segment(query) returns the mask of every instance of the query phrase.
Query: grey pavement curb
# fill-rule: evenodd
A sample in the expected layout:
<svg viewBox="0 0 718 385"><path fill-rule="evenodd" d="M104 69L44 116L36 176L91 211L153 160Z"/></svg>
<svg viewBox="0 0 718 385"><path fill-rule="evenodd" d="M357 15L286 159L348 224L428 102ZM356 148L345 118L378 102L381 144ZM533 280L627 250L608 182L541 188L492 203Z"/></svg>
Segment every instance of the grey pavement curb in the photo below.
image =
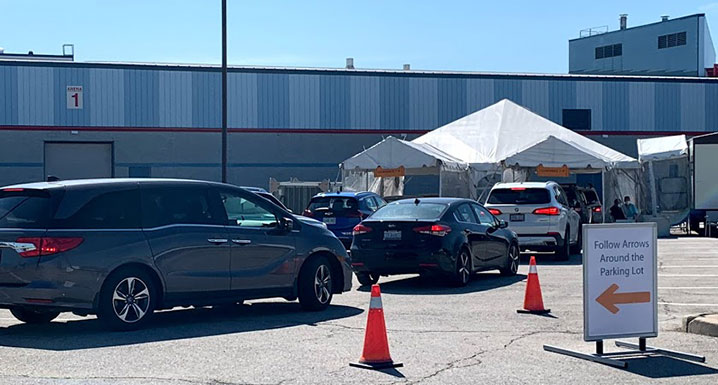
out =
<svg viewBox="0 0 718 385"><path fill-rule="evenodd" d="M700 314L696 315L690 315L683 318L682 326L685 332L709 336L718 337L718 314Z"/></svg>

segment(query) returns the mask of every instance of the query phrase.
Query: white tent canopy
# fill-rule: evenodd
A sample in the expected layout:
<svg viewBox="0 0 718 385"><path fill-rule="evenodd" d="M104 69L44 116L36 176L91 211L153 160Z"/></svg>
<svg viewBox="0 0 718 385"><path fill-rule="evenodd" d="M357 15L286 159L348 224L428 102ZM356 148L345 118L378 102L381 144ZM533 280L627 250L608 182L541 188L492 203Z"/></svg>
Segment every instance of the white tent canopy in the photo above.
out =
<svg viewBox="0 0 718 385"><path fill-rule="evenodd" d="M441 167L447 169L461 171L469 169L467 164L428 144L420 144L402 140L390 136L380 142L348 159L342 163L342 170L373 170L378 167L389 169L404 167L409 174L412 170Z"/></svg>
<svg viewBox="0 0 718 385"><path fill-rule="evenodd" d="M421 176L433 176L437 178L438 184L438 194L453 196L471 196L473 190L471 182L470 168L468 164L428 144L422 144L401 140L390 136L373 146L344 161L340 166L342 173L343 186L346 190L353 191L366 190L376 192L384 196L403 195L405 182L410 179ZM386 170L393 170L402 169L396 176L379 176L375 173L379 168Z"/></svg>
<svg viewBox="0 0 718 385"><path fill-rule="evenodd" d="M649 161L653 161L673 159L687 156L688 152L688 147L686 137L685 135L677 135L673 136L669 136L645 139L637 139L637 145L640 162Z"/></svg>
<svg viewBox="0 0 718 385"><path fill-rule="evenodd" d="M632 158L574 132L506 99L438 128L414 140L414 143L427 144L451 154L478 169L491 169L504 162L505 167L517 164L524 167L534 167L540 164L550 167L567 165L570 169L638 168L638 162Z"/></svg>

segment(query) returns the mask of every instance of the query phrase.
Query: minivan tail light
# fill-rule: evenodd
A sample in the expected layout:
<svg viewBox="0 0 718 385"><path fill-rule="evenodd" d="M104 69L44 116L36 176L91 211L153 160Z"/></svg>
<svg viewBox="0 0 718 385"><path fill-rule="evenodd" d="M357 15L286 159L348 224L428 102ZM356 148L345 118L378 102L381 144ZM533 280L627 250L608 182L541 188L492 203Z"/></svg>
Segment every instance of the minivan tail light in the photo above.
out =
<svg viewBox="0 0 718 385"><path fill-rule="evenodd" d="M372 231L372 228L369 227L362 224L358 224L353 228L353 232L352 232L354 236L368 233Z"/></svg>
<svg viewBox="0 0 718 385"><path fill-rule="evenodd" d="M594 207L593 210L594 212L599 213L603 210L602 209L600 206L596 206L598 207Z"/></svg>
<svg viewBox="0 0 718 385"><path fill-rule="evenodd" d="M499 210L494 208L489 208L488 211L493 215L497 216L502 214L503 213Z"/></svg>
<svg viewBox="0 0 718 385"><path fill-rule="evenodd" d="M560 215L561 213L559 208L557 207L546 207L544 208L539 208L534 210L532 214L541 215Z"/></svg>
<svg viewBox="0 0 718 385"><path fill-rule="evenodd" d="M16 242L20 244L26 244L25 251L18 252L19 255L26 258L51 255L68 251L77 247L85 240L79 237L44 237L42 238L18 238Z"/></svg>
<svg viewBox="0 0 718 385"><path fill-rule="evenodd" d="M412 230L421 234L426 234L443 237L447 235L451 231L451 227L445 225L435 224L434 225L417 227Z"/></svg>

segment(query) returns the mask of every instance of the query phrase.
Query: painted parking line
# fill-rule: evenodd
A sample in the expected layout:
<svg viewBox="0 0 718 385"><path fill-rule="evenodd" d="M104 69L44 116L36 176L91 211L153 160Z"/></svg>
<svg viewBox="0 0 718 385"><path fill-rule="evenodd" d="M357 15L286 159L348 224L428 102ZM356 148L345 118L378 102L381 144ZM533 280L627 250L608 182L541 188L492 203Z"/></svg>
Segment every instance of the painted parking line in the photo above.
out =
<svg viewBox="0 0 718 385"><path fill-rule="evenodd" d="M659 290L718 290L718 286L713 286L715 287L658 287Z"/></svg>
<svg viewBox="0 0 718 385"><path fill-rule="evenodd" d="M718 307L718 304L700 303L684 303L664 302L658 302L659 305L680 306L684 306L688 307L692 306L699 307Z"/></svg>
<svg viewBox="0 0 718 385"><path fill-rule="evenodd" d="M718 268L718 265L688 265L668 266L664 265L659 267L659 269L668 268Z"/></svg>
<svg viewBox="0 0 718 385"><path fill-rule="evenodd" d="M660 274L659 272L658 276L661 277L718 277L718 274Z"/></svg>

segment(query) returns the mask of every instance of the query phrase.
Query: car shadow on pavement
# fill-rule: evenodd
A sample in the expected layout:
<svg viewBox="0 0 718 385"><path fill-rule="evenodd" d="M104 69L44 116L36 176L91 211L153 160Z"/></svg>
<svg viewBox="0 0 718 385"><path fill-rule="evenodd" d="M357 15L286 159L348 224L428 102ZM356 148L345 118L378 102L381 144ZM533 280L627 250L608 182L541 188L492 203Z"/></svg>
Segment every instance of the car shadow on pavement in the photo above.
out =
<svg viewBox="0 0 718 385"><path fill-rule="evenodd" d="M526 252L520 254L520 260L522 265L528 265L530 260L530 256L535 256L538 265L582 265L583 261L582 254L572 254L567 261L557 261L552 253L544 253Z"/></svg>
<svg viewBox="0 0 718 385"><path fill-rule="evenodd" d="M101 323L95 319L83 319L39 325L19 324L0 329L0 346L62 351L129 345L143 343L175 340L285 328L303 325L313 325L322 322L350 317L360 314L364 311L356 307L333 305L321 312L303 312L297 302L261 302L230 307L210 308L190 308L157 312L151 323L141 330L125 332L114 332L104 329Z"/></svg>
<svg viewBox="0 0 718 385"><path fill-rule="evenodd" d="M502 276L498 273L490 272L475 274L467 285L463 287L453 287L446 283L445 279L438 278L434 279L424 278L417 276L383 283L380 281L381 292L389 294L439 295L456 294L464 294L485 291L511 285L518 282L525 280L527 276L522 274L518 274L513 276ZM368 292L371 290L370 286L363 286L358 288L359 291Z"/></svg>
<svg viewBox="0 0 718 385"><path fill-rule="evenodd" d="M669 356L645 356L633 358L622 359L629 364L625 371L653 379L664 378L692 376L718 374L718 370L707 366L692 362L670 357Z"/></svg>

